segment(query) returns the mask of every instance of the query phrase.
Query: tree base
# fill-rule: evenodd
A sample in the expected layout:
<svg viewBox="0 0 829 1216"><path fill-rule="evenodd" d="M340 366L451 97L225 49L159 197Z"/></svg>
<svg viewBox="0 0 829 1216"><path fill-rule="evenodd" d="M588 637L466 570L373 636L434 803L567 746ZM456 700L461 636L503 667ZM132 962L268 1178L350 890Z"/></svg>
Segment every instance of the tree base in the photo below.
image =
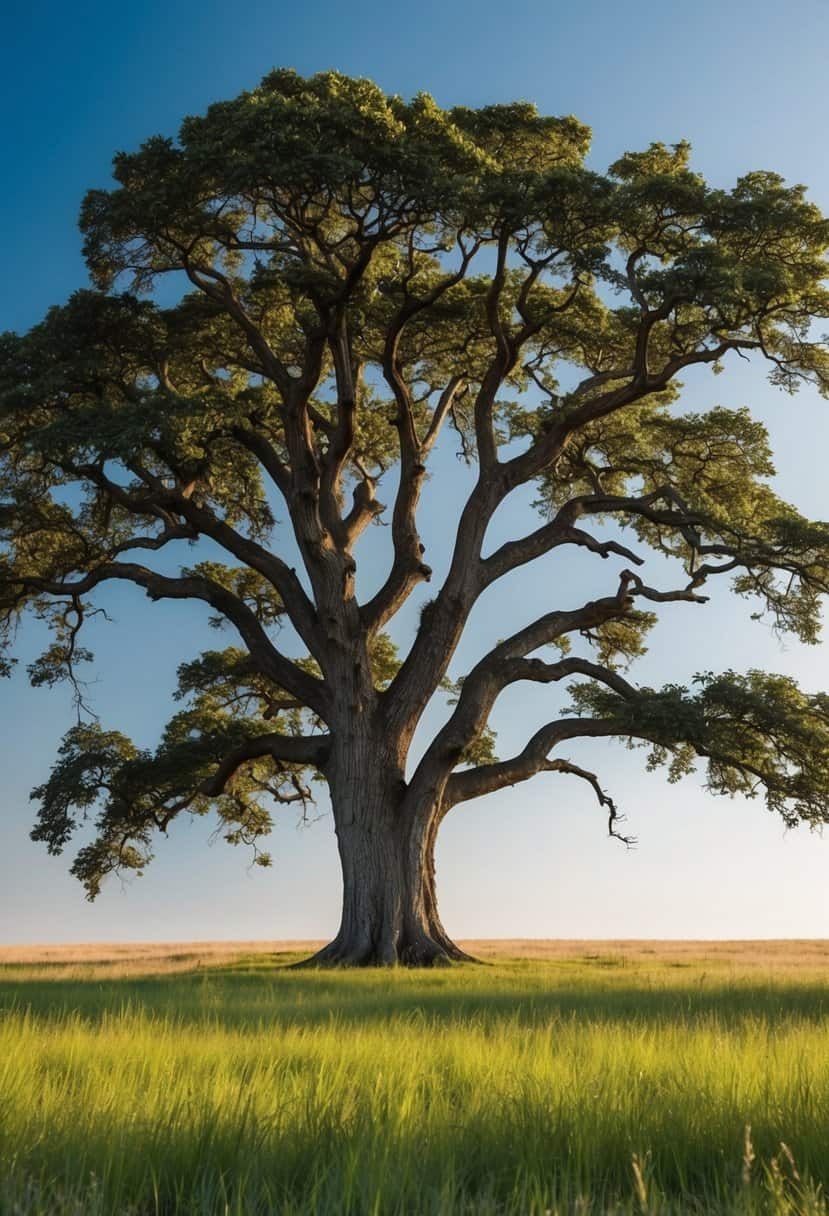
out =
<svg viewBox="0 0 829 1216"><path fill-rule="evenodd" d="M396 948L390 943L367 943L343 941L338 937L313 955L292 965L294 969L317 968L381 967L405 966L411 968L423 968L446 967L458 963L481 963L478 959L466 953L448 939L440 942L425 936L415 942L402 942Z"/></svg>

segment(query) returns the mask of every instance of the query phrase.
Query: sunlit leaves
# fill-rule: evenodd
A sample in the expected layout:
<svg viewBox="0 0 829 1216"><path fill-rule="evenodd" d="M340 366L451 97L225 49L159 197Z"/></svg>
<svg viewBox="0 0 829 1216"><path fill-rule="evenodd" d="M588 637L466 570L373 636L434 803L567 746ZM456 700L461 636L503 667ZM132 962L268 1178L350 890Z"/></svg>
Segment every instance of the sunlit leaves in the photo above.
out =
<svg viewBox="0 0 829 1216"><path fill-rule="evenodd" d="M556 467L544 478L541 505L547 510L559 509L576 493L596 501L598 514L605 495L610 515L648 545L665 554L681 558L690 578L720 570L733 576L734 590L756 600L778 629L792 632L808 643L818 640L821 597L829 586L829 530L825 524L808 521L775 494L768 481L774 471L766 429L744 409L732 410L717 407L703 414L677 414L664 399L646 400L581 429ZM648 510L625 509L625 499L649 499Z"/></svg>
<svg viewBox="0 0 829 1216"><path fill-rule="evenodd" d="M829 819L829 698L824 694L805 694L790 677L751 670L745 676L731 672L697 675L691 688L671 684L660 690L642 689L627 699L596 685L580 685L571 689L577 711L616 725L619 736L628 736L634 745L652 744L651 765L667 764L673 780L689 771L698 755L707 761L707 786L713 793L754 797L762 794L768 807L792 827L800 822L818 825Z"/></svg>

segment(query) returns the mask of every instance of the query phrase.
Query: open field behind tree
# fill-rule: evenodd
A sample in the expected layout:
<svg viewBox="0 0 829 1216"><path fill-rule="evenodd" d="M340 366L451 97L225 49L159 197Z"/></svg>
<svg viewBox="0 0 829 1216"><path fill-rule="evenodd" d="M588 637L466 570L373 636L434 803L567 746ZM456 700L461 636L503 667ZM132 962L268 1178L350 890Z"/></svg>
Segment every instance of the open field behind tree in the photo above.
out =
<svg viewBox="0 0 829 1216"><path fill-rule="evenodd" d="M829 983L829 944L822 942L513 942L468 942L490 965L421 971L297 972L279 965L299 956L283 943L205 943L115 946L6 947L0 955L0 1212L14 1216L169 1213L387 1213L824 1212L829 1170Z"/></svg>
<svg viewBox="0 0 829 1216"><path fill-rule="evenodd" d="M753 969L767 965L777 973L786 968L802 973L811 966L823 971L829 980L829 939L711 940L601 939L485 938L460 940L461 947L475 957L489 962L510 960L593 961L623 965L632 962L744 966ZM309 955L319 948L323 939L283 939L279 940L168 942L133 942L0 945L0 975L6 976L11 966L18 977L44 968L53 977L69 969L108 975L146 975L188 970L209 964L237 962L259 955Z"/></svg>

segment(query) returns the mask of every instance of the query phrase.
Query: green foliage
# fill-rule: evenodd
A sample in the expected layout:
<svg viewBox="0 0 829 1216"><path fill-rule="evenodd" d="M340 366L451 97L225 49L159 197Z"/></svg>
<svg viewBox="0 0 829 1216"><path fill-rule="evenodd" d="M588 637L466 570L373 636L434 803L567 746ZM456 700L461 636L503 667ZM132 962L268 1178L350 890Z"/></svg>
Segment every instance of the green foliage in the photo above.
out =
<svg viewBox="0 0 829 1216"><path fill-rule="evenodd" d="M549 513L561 508L576 493L601 499L608 496L608 513L656 551L681 559L691 578L700 570L735 569L734 591L760 600L759 615L769 614L777 628L795 633L805 642L816 643L819 635L821 598L829 581L829 524L809 522L774 493L766 479L774 473L766 428L743 409L732 411L719 407L700 415L672 415L668 401L648 400L583 428L556 469L545 475L540 506ZM648 511L626 510L613 499L652 497Z"/></svg>
<svg viewBox="0 0 829 1216"><path fill-rule="evenodd" d="M626 668L637 658L646 653L645 637L658 620L656 613L633 610L621 619L605 621L582 632L594 648L598 661L608 669Z"/></svg>
<svg viewBox="0 0 829 1216"><path fill-rule="evenodd" d="M241 722L206 696L170 720L155 751L139 750L124 735L87 724L76 725L66 734L49 780L32 791L40 806L32 837L45 843L51 853L60 853L81 822L94 815L95 839L80 849L71 870L86 887L88 898L94 899L105 876L115 870L140 873L152 857L151 843L155 832L163 831L182 809L200 815L215 805L227 842L254 846L271 830L271 815L261 801L261 794L271 792L278 796L286 785L299 794L303 790L294 771L279 770L268 757L252 761L234 774L232 785L213 792L209 784L217 766L232 749L248 742L256 725L248 719ZM256 852L257 864L268 864L268 855Z"/></svg>
<svg viewBox="0 0 829 1216"><path fill-rule="evenodd" d="M190 568L182 567L183 576L192 575L206 579L212 584L231 592L236 599L251 609L262 624L270 626L279 624L285 613L284 606L273 584L258 572L247 567L231 567L224 563L203 561ZM227 625L227 618L220 613L210 620L217 629Z"/></svg>
<svg viewBox="0 0 829 1216"><path fill-rule="evenodd" d="M388 687L399 670L401 662L397 647L387 633L380 632L373 637L369 651L369 658L371 665L373 680L376 687L381 690Z"/></svg>
<svg viewBox="0 0 829 1216"><path fill-rule="evenodd" d="M497 734L491 726L486 725L474 737L462 751L457 763L461 766L473 766L489 764L496 762L498 757L496 751ZM453 706L458 704L463 686L463 679L454 681L446 678L442 682L441 689L447 696L448 705Z"/></svg>
<svg viewBox="0 0 829 1216"><path fill-rule="evenodd" d="M635 746L652 744L650 766L667 763L672 780L688 772L697 755L707 759L707 784L712 793L755 797L762 792L769 809L777 812L790 827L802 822L817 826L829 818L829 697L822 693L807 695L788 677L752 670L743 676L732 672L696 675L692 689L672 684L660 690L642 688L625 697L592 683L571 688L576 711L619 728L614 733L628 737Z"/></svg>

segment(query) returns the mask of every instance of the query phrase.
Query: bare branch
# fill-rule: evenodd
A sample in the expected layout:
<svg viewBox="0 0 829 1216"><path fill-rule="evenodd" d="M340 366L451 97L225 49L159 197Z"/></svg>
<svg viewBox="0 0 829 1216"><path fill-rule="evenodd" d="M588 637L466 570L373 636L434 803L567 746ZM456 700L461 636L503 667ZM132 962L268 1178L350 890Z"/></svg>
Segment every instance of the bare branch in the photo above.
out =
<svg viewBox="0 0 829 1216"><path fill-rule="evenodd" d="M619 833L618 826L625 818L619 811L614 801L602 788L596 775L564 759L547 760L543 766L542 771L559 772L575 776L587 782L594 791L600 806L607 808L608 812L608 835L619 840L629 848L634 846L637 842L635 837Z"/></svg>
<svg viewBox="0 0 829 1216"><path fill-rule="evenodd" d="M638 565L643 564L643 559L626 547L615 541L600 541L585 531L562 522L560 516L523 538L506 543L481 562L480 575L482 589L511 571L563 545L576 545L587 549L606 559L612 554L620 556Z"/></svg>
<svg viewBox="0 0 829 1216"><path fill-rule="evenodd" d="M447 415L451 412L456 398L464 383L464 378L460 375L456 375L451 378L442 392L435 407L431 421L427 432L421 443L421 453L424 455L429 453L437 440Z"/></svg>
<svg viewBox="0 0 829 1216"><path fill-rule="evenodd" d="M559 719L547 724L535 733L521 752L509 759L453 773L446 782L442 805L448 810L457 803L478 797L527 780L544 770L551 750L559 743L567 739L586 737L594 738L621 736L620 726L611 722L585 718ZM629 737L631 732L627 731L620 737Z"/></svg>
<svg viewBox="0 0 829 1216"><path fill-rule="evenodd" d="M60 597L81 597L106 581L128 581L143 588L150 599L193 599L208 603L237 628L259 670L279 686L286 689L324 719L327 713L329 696L323 682L303 671L274 647L254 612L242 601L217 583L200 576L166 577L134 563L112 562L101 565L86 575L71 582L30 577L15 579L11 583L19 586L21 597L31 592Z"/></svg>

